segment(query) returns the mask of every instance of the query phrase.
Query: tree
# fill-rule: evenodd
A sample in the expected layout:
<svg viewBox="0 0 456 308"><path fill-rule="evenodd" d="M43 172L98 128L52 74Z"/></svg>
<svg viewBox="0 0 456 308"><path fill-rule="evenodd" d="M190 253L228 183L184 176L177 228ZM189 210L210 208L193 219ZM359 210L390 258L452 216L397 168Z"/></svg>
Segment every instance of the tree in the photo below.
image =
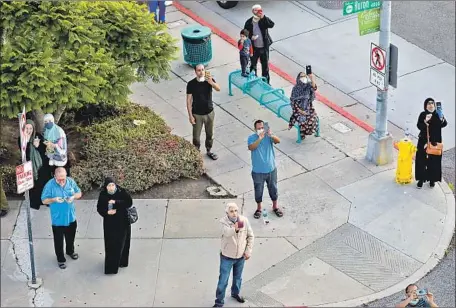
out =
<svg viewBox="0 0 456 308"><path fill-rule="evenodd" d="M53 113L57 122L66 108L80 107L90 103L121 104L125 103L130 92L129 87L133 82L151 79L155 82L169 77L170 63L177 51L176 42L166 31L166 27L155 22L145 5L132 1L42 1L10 1L1 3L2 32L1 73L0 111L3 116L16 117L25 104L27 112L31 110L38 129L42 130L44 113Z"/></svg>

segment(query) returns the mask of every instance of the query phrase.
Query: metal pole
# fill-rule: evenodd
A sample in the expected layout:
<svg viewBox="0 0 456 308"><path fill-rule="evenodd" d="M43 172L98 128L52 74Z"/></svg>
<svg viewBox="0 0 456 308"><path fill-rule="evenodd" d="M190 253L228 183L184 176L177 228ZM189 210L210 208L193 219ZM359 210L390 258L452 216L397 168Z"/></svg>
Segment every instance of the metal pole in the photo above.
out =
<svg viewBox="0 0 456 308"><path fill-rule="evenodd" d="M369 136L366 158L367 160L376 164L377 165L384 165L393 161L393 151L392 136L388 133L387 128L388 97L390 56L391 21L391 1L382 1L380 12L380 22L379 47L386 51L385 68L385 89L381 90L377 89L376 104L376 124L375 129Z"/></svg>
<svg viewBox="0 0 456 308"><path fill-rule="evenodd" d="M28 236L29 244L30 260L31 272L31 281L32 285L38 284L37 283L35 266L34 251L33 239L32 232L31 220L30 201L29 191L28 189L25 193L25 202L22 204L25 204L26 208L27 222ZM21 114L19 114L19 128L21 141L22 161L23 164L26 163L26 154L25 156L26 147L25 149L22 147L23 143L23 138L22 129L20 121Z"/></svg>
<svg viewBox="0 0 456 308"><path fill-rule="evenodd" d="M385 90L381 91L377 89L376 116L376 125L375 130L378 138L384 138L387 134L387 116L388 94L389 68L390 50L391 28L391 1L383 1L382 4L380 14L380 24L379 45L382 49L387 51L386 55L385 64Z"/></svg>

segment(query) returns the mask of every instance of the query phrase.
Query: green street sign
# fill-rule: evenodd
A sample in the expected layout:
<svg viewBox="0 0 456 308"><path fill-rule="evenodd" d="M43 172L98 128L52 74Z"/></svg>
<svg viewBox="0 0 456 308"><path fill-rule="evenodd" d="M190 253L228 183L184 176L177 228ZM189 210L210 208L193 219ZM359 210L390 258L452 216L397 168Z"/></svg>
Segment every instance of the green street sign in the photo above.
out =
<svg viewBox="0 0 456 308"><path fill-rule="evenodd" d="M381 7L381 1L372 1L368 0L364 1L357 0L359 1L346 1L344 2L343 13L344 16L357 13L368 10L379 8Z"/></svg>
<svg viewBox="0 0 456 308"><path fill-rule="evenodd" d="M380 9L378 8L366 11L360 12L358 15L359 35L361 36L380 31Z"/></svg>

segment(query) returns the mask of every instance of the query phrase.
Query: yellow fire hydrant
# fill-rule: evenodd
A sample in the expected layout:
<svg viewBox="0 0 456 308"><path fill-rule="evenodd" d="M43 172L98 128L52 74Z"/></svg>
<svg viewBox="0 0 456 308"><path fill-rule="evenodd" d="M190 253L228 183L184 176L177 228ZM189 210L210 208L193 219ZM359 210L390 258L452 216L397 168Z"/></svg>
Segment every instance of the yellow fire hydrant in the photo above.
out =
<svg viewBox="0 0 456 308"><path fill-rule="evenodd" d="M409 138L407 134L403 139L396 143L399 152L398 157L396 175L396 182L400 184L408 184L412 182L412 171L413 157L417 149L416 147Z"/></svg>

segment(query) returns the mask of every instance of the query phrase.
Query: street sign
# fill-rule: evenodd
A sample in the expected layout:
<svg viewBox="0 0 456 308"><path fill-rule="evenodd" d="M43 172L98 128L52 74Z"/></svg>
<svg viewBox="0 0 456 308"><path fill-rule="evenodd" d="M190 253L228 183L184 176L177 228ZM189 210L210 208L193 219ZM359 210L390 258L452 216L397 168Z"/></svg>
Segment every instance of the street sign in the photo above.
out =
<svg viewBox="0 0 456 308"><path fill-rule="evenodd" d="M375 86L380 90L383 91L386 89L385 86L385 76L374 69L372 68L370 68L370 83Z"/></svg>
<svg viewBox="0 0 456 308"><path fill-rule="evenodd" d="M344 16L357 13L368 10L379 8L381 7L381 2L383 1L373 1L368 0L364 1L346 1L344 2L343 13Z"/></svg>
<svg viewBox="0 0 456 308"><path fill-rule="evenodd" d="M375 44L371 42L370 61L370 67L376 70L382 74L385 74L386 70L386 57L387 59L386 51Z"/></svg>
<svg viewBox="0 0 456 308"><path fill-rule="evenodd" d="M16 167L16 173L17 189L17 193L20 194L34 187L33 169L31 160L21 165L17 166Z"/></svg>
<svg viewBox="0 0 456 308"><path fill-rule="evenodd" d="M397 88L398 76L398 47L392 44L390 44L389 57L389 85L394 86L392 87Z"/></svg>
<svg viewBox="0 0 456 308"><path fill-rule="evenodd" d="M380 31L380 9L376 8L378 9L374 9L361 12L358 15L359 35L361 36L373 33Z"/></svg>

